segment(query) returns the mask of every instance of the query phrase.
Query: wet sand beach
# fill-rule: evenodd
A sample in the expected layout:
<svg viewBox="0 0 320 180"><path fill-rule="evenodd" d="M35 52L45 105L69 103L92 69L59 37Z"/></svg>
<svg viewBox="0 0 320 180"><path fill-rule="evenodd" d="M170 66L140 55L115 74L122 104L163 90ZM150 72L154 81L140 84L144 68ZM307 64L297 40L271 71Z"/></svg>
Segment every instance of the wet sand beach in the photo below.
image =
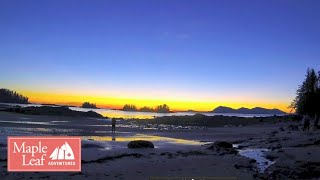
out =
<svg viewBox="0 0 320 180"><path fill-rule="evenodd" d="M320 152L319 136L317 131L303 132L298 127L299 123L294 121L280 122L264 122L257 124L241 126L203 127L192 127L184 128L172 126L166 129L154 127L143 127L126 120L118 120L116 133L111 133L111 119L95 118L54 116L30 115L7 112L0 112L0 158L1 176L7 179L40 178L59 179L63 178L74 179L94 178L101 179L149 179L149 177L169 176L216 177L236 177L240 179L315 179L320 177L319 165L320 159L317 152ZM25 173L7 172L6 155L6 137L16 135L57 135L82 136L82 172L60 173L37 172ZM154 143L155 149L129 149L126 144L133 140L146 140ZM232 142L233 148L216 147L211 144L218 141Z"/></svg>

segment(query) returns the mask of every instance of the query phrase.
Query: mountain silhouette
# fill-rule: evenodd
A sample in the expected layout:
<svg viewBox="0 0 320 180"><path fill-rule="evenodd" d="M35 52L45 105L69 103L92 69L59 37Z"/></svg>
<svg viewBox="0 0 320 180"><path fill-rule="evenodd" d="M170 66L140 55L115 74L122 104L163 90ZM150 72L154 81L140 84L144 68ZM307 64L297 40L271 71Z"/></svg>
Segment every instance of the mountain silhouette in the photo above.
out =
<svg viewBox="0 0 320 180"><path fill-rule="evenodd" d="M286 114L286 113L278 109L268 109L259 107L251 108L253 109L245 108L243 107L238 109L234 109L229 107L221 106L220 106L216 108L211 112L216 113L229 113L246 114L279 114Z"/></svg>

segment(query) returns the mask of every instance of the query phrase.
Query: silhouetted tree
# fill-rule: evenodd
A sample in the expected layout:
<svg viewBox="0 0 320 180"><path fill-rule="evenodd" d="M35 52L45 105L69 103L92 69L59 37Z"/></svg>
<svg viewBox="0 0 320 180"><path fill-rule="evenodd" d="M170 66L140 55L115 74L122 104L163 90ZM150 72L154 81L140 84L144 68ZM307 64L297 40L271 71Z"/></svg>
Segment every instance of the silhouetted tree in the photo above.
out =
<svg viewBox="0 0 320 180"><path fill-rule="evenodd" d="M168 107L166 104L162 104L164 105L160 105L155 108L155 111L159 113L169 113L170 111L169 105Z"/></svg>
<svg viewBox="0 0 320 180"><path fill-rule="evenodd" d="M84 108L98 108L95 106L97 105L89 102L84 102L81 107Z"/></svg>
<svg viewBox="0 0 320 180"><path fill-rule="evenodd" d="M135 105L131 104L125 104L122 110L125 111L137 111L137 109Z"/></svg>
<svg viewBox="0 0 320 180"><path fill-rule="evenodd" d="M317 86L316 84L317 88L315 100L317 103L315 107L316 109L316 118L314 123L314 127L317 128L319 128L320 114L320 70L318 73L318 77Z"/></svg>
<svg viewBox="0 0 320 180"><path fill-rule="evenodd" d="M30 103L28 101L28 97L26 97L14 91L12 91L8 89L0 89L0 102L7 103L15 103L26 104Z"/></svg>
<svg viewBox="0 0 320 180"><path fill-rule="evenodd" d="M319 114L319 108L320 104L319 99L319 77L316 73L314 69L310 68L308 68L307 73L305 79L301 85L299 87L296 93L296 97L292 102L290 107L296 110L296 114L297 113L301 115L306 114L313 116L316 114Z"/></svg>
<svg viewBox="0 0 320 180"><path fill-rule="evenodd" d="M140 107L139 111L144 112L154 112L155 110L154 109L150 107L145 106L141 108Z"/></svg>

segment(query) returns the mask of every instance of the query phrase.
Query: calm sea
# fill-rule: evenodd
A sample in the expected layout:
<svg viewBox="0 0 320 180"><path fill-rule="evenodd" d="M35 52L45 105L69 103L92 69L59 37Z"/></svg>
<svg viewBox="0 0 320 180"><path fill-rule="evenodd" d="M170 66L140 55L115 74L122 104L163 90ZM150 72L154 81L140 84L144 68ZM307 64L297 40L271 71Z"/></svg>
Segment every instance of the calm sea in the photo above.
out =
<svg viewBox="0 0 320 180"><path fill-rule="evenodd" d="M78 111L94 111L104 116L111 117L128 119L133 118L144 119L165 116L190 116L195 114L199 112L183 112L167 113L163 113L143 112L133 112L117 110L109 109L95 109L76 107L69 107L70 109ZM206 112L202 112L200 113L209 116L221 115L226 116L248 117L264 117L273 116L273 114L238 114L230 113L232 114L226 113L218 113ZM44 105L36 104L20 104L4 103L0 103L0 104L9 105L14 105L12 106L18 105L22 107L27 107L32 106L39 107Z"/></svg>

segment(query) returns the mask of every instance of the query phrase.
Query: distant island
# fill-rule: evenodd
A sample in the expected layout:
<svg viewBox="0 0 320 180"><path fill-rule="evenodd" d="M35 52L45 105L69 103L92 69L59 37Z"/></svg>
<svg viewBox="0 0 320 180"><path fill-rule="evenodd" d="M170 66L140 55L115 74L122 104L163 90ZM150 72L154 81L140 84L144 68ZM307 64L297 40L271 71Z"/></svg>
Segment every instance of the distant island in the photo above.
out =
<svg viewBox="0 0 320 180"><path fill-rule="evenodd" d="M159 105L155 108L145 106L139 109L134 105L132 104L125 104L123 108L121 109L124 111L130 111L137 112L135 111L144 112L150 112L165 113L169 113L171 112L169 106L165 104L161 105Z"/></svg>
<svg viewBox="0 0 320 180"><path fill-rule="evenodd" d="M13 107L8 107L1 110L2 111L19 113L24 114L33 115L37 115L56 116L63 116L80 117L84 117L101 118L105 118L104 116L98 113L93 111L89 111L85 112L72 110L68 107L64 106L56 107L50 106L32 107L34 106L29 107L11 106Z"/></svg>
<svg viewBox="0 0 320 180"><path fill-rule="evenodd" d="M88 102L84 102L81 107L84 108L98 109L96 105L96 104Z"/></svg>
<svg viewBox="0 0 320 180"><path fill-rule="evenodd" d="M25 104L29 104L28 97L22 95L14 91L10 91L12 90L2 88L1 90L0 88L0 102L5 103L12 103Z"/></svg>
<svg viewBox="0 0 320 180"><path fill-rule="evenodd" d="M277 115L282 114L286 114L286 113L278 109L268 109L259 107L251 108L253 109L245 108L243 107L238 109L234 109L229 107L221 106L220 106L216 108L211 112L216 113L226 113L243 114L272 114Z"/></svg>

